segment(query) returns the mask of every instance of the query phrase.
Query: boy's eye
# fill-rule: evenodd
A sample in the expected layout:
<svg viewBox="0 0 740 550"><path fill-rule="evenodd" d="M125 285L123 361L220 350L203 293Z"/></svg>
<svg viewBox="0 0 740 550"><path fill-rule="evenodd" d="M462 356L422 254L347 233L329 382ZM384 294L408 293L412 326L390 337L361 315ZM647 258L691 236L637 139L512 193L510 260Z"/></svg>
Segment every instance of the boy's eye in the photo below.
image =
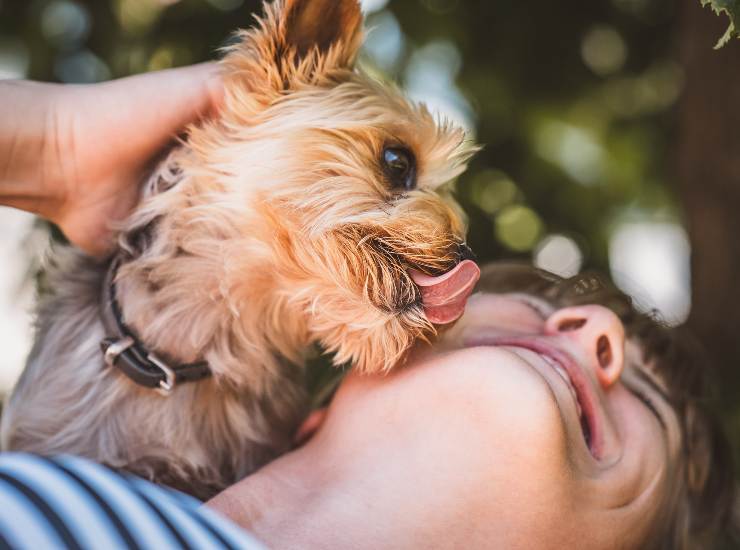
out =
<svg viewBox="0 0 740 550"><path fill-rule="evenodd" d="M414 155L408 149L401 147L386 147L383 152L382 159L382 166L385 174L394 189L408 191L413 190L416 186L416 164Z"/></svg>
<svg viewBox="0 0 740 550"><path fill-rule="evenodd" d="M529 296L521 294L515 294L514 296L516 300L524 305L535 313L539 317L545 322L552 313L552 310L539 301Z"/></svg>
<svg viewBox="0 0 740 550"><path fill-rule="evenodd" d="M639 389L633 388L631 390L634 395L649 409L656 418L665 430L666 428L666 423L658 409L651 398L647 396L645 392Z"/></svg>

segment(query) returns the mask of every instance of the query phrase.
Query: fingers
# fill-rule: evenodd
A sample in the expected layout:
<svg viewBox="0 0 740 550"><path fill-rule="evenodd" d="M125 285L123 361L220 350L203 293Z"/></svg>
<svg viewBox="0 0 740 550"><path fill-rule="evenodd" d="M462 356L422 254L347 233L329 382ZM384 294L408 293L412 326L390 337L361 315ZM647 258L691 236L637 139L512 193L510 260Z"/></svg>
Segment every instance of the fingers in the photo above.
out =
<svg viewBox="0 0 740 550"><path fill-rule="evenodd" d="M222 103L224 94L220 68L217 63L209 62L186 67L148 73L115 81L110 84L127 97L127 101L154 116L159 114L169 118L169 126L174 127L181 127L200 118L214 113Z"/></svg>
<svg viewBox="0 0 740 550"><path fill-rule="evenodd" d="M66 107L74 114L77 143L94 147L97 154L116 156L143 163L157 153L189 124L216 113L223 99L223 87L218 65L214 63L204 63L188 67L148 73L95 85L67 89L70 102Z"/></svg>
<svg viewBox="0 0 740 550"><path fill-rule="evenodd" d="M143 74L115 81L111 84L125 93L133 104L152 111L171 116L170 126L180 127L201 117L213 114L218 110L224 98L223 83L218 63L209 62L186 67Z"/></svg>
<svg viewBox="0 0 740 550"><path fill-rule="evenodd" d="M95 85L63 87L59 119L70 122L58 133L59 150L64 151L62 158L70 159L73 169L63 172L68 175L61 184L65 189L66 203L53 218L63 229L72 242L91 253L97 254L105 251L110 244L108 222L123 219L135 201L139 182L153 159L189 124L215 113L223 98L223 87L217 63L206 63L188 67L144 74Z"/></svg>

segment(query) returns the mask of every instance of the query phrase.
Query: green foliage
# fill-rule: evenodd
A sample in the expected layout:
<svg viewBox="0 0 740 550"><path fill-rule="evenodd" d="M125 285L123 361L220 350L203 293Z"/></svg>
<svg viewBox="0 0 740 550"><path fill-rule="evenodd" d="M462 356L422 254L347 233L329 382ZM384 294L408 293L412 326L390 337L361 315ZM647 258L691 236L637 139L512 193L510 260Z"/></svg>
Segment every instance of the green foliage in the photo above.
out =
<svg viewBox="0 0 740 550"><path fill-rule="evenodd" d="M729 25L725 33L716 44L715 49L719 49L728 43L731 39L740 37L740 33L736 27L736 23L740 17L740 0L700 0L703 7L709 6L718 15L725 13L729 18Z"/></svg>

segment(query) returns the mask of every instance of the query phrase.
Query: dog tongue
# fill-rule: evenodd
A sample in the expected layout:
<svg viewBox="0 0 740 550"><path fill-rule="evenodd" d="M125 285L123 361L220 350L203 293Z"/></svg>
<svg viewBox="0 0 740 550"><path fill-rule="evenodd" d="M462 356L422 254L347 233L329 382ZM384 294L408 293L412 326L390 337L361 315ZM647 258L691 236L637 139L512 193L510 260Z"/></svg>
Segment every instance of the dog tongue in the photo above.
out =
<svg viewBox="0 0 740 550"><path fill-rule="evenodd" d="M480 270L476 263L470 260L464 260L449 272L437 277L429 276L415 270L409 270L410 275L420 290L425 313L430 322L440 325L452 323L462 315L468 298L480 276Z"/></svg>

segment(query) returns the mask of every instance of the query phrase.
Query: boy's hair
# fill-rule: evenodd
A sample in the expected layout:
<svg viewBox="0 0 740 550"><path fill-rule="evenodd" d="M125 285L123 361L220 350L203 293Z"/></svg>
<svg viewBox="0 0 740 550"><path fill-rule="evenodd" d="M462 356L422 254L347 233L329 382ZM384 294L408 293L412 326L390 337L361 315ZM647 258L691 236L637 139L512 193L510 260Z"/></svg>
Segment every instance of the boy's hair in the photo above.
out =
<svg viewBox="0 0 740 550"><path fill-rule="evenodd" d="M664 381L681 426L682 452L672 499L667 503L643 547L669 550L709 548L721 534L730 530L735 495L733 465L729 444L716 417L709 408L709 374L712 369L700 343L684 328L671 328L660 322L657 316L638 313L631 299L599 274L585 274L565 279L523 263L499 262L484 267L480 287L499 293L522 292L541 297L558 308L593 303L607 307L616 313L624 324L627 336L640 343L645 363L651 363L657 375Z"/></svg>

